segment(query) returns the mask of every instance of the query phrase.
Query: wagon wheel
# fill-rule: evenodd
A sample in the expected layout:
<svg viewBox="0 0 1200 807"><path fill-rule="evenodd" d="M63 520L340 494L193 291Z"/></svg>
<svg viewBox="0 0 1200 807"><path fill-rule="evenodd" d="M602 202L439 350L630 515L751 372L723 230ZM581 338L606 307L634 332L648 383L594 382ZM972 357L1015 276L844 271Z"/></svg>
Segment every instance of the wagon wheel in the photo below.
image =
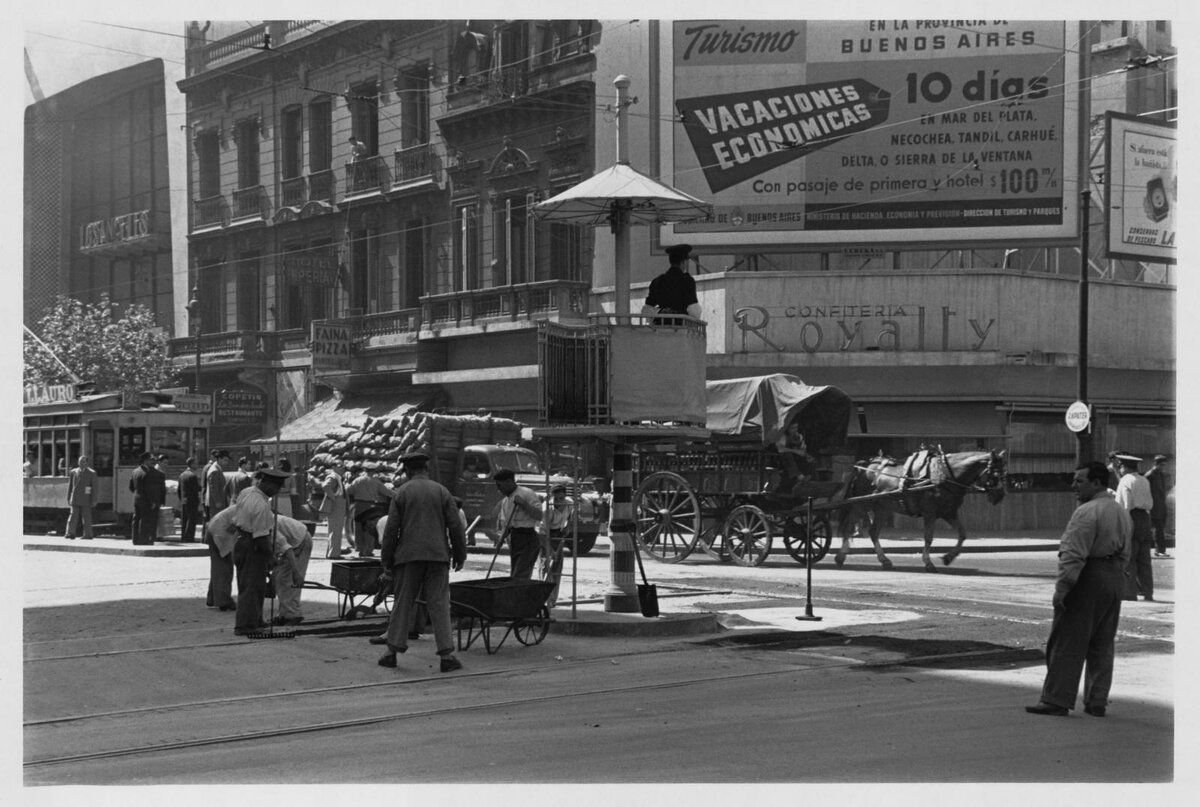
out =
<svg viewBox="0 0 1200 807"><path fill-rule="evenodd" d="M824 513L814 514L811 531L808 527L806 515L802 512L795 512L787 515L783 539L789 554L802 565L806 564L805 552L811 552L811 561L814 565L826 556L831 544L832 531L828 515Z"/></svg>
<svg viewBox="0 0 1200 807"><path fill-rule="evenodd" d="M549 631L550 617L547 607L542 606L534 617L517 621L513 627L513 632L519 642L525 646L539 644L545 637Z"/></svg>
<svg viewBox="0 0 1200 807"><path fill-rule="evenodd" d="M726 519L723 530L725 546L733 561L744 566L757 566L762 564L770 552L771 544L771 528L769 519L763 510L753 505L742 505L735 508Z"/></svg>
<svg viewBox="0 0 1200 807"><path fill-rule="evenodd" d="M647 477L634 495L633 507L636 524L636 538L640 546L652 557L662 562L673 563L683 560L695 548L701 527L700 506L686 479L672 472L656 472Z"/></svg>

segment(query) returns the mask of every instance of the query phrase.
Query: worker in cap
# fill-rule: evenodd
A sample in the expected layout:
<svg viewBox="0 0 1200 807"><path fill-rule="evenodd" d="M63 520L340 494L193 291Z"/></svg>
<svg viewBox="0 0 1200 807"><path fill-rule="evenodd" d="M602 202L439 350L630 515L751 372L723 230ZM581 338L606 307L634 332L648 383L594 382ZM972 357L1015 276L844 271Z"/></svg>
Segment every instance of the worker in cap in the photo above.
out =
<svg viewBox="0 0 1200 807"><path fill-rule="evenodd" d="M269 467L256 469L251 485L239 493L236 499L237 511L232 521L232 528L238 533L233 549L233 560L236 570L238 593L235 617L235 635L251 635L266 626L263 617L263 602L266 595L268 575L274 560L274 545L276 537L276 514L272 506L273 501L289 474Z"/></svg>
<svg viewBox="0 0 1200 807"><path fill-rule="evenodd" d="M462 664L453 656L454 640L451 629L449 586L449 572L462 569L466 556L465 535L452 494L442 485L428 477L428 455L417 452L402 456L402 463L410 480L399 488L390 503L382 539L381 559L388 580L394 579L395 603L392 610L385 639L388 651L377 660L380 666L397 667L397 654L405 653L414 627L419 630L416 601L419 593L426 604L429 620L432 624L441 673L462 669Z"/></svg>
<svg viewBox="0 0 1200 807"><path fill-rule="evenodd" d="M1169 456L1161 453L1153 457L1153 467L1144 476L1150 486L1152 498L1152 506L1150 515L1153 532L1156 557L1168 557L1165 528L1168 517L1167 493L1172 489L1170 473L1167 467Z"/></svg>
<svg viewBox="0 0 1200 807"><path fill-rule="evenodd" d="M691 253L690 245L682 244L669 247L666 250L670 265L667 270L652 280L642 311L642 315L689 315L698 319L701 313L696 292L695 279L682 268ZM673 320L659 316L653 321L657 324L671 324Z"/></svg>

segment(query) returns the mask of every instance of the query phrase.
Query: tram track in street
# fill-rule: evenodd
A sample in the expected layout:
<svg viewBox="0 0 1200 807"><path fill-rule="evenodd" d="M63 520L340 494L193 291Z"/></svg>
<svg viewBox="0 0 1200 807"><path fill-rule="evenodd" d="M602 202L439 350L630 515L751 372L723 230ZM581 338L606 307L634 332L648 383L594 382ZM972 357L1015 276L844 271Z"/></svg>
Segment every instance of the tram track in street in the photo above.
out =
<svg viewBox="0 0 1200 807"><path fill-rule="evenodd" d="M780 668L718 675L709 675L563 691L525 697L495 699L476 703L426 709L394 711L348 719L309 722L291 726L100 750L26 760L22 766L27 769L166 753L249 742L260 742L306 734L351 731L385 723L493 710L536 708L540 705L571 699L601 697L701 685L708 686L809 673L825 673L836 669L892 668L978 660L1003 661L995 651L950 652L926 655L910 660L894 659L867 660L814 650L794 649L785 654ZM431 676L398 681L386 681L282 693L272 693L64 717L24 722L24 728L74 724L89 720L135 717L148 713L164 714L215 705L247 704L266 700L409 686L466 679L499 678L516 673L526 676L550 670L560 671L565 667L609 666L622 657L641 657L697 650L697 643L688 642L674 647L647 649L552 665L518 666L454 676ZM744 646L726 645L719 648L735 654L745 651ZM805 664L794 660L801 657L819 662ZM1014 660L1019 660L1023 651L1015 650Z"/></svg>

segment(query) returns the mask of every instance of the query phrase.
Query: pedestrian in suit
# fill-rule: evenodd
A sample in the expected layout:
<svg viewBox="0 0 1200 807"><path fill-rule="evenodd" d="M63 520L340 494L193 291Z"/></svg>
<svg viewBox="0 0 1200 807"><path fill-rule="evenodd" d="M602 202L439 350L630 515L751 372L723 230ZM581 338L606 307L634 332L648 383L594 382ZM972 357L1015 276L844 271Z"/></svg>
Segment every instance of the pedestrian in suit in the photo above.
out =
<svg viewBox="0 0 1200 807"><path fill-rule="evenodd" d="M200 479L195 470L196 457L188 457L185 462L186 468L180 475L178 482L178 492L181 514L181 542L196 542L195 533L201 514L201 484Z"/></svg>
<svg viewBox="0 0 1200 807"><path fill-rule="evenodd" d="M214 448L210 453L211 458L203 473L202 488L203 501L206 520L210 520L229 505L224 468L225 461L228 457L228 453Z"/></svg>
<svg viewBox="0 0 1200 807"><path fill-rule="evenodd" d="M78 460L77 467L70 471L69 476L67 500L70 510L66 531L66 538L72 539L76 538L76 533L82 521L82 539L93 540L93 509L95 505L97 489L95 472L90 466L89 457L81 455Z"/></svg>
<svg viewBox="0 0 1200 807"><path fill-rule="evenodd" d="M152 545L155 541L157 529L158 510L165 503L166 487L165 475L154 466L155 456L149 452L143 452L140 457L140 465L131 475L129 488L133 495L133 543L140 545Z"/></svg>

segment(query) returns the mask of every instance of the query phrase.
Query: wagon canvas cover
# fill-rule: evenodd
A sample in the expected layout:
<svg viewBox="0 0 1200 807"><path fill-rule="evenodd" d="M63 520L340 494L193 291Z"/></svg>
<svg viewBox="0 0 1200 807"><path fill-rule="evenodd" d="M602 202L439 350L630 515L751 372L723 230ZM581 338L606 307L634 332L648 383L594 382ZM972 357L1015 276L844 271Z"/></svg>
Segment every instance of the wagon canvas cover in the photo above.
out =
<svg viewBox="0 0 1200 807"><path fill-rule="evenodd" d="M759 436L764 446L776 441L792 418L796 418L809 449L818 451L839 446L845 442L853 403L846 393L834 386L809 386L797 377L785 373L706 382L707 402L706 427L715 434L747 436Z"/></svg>

